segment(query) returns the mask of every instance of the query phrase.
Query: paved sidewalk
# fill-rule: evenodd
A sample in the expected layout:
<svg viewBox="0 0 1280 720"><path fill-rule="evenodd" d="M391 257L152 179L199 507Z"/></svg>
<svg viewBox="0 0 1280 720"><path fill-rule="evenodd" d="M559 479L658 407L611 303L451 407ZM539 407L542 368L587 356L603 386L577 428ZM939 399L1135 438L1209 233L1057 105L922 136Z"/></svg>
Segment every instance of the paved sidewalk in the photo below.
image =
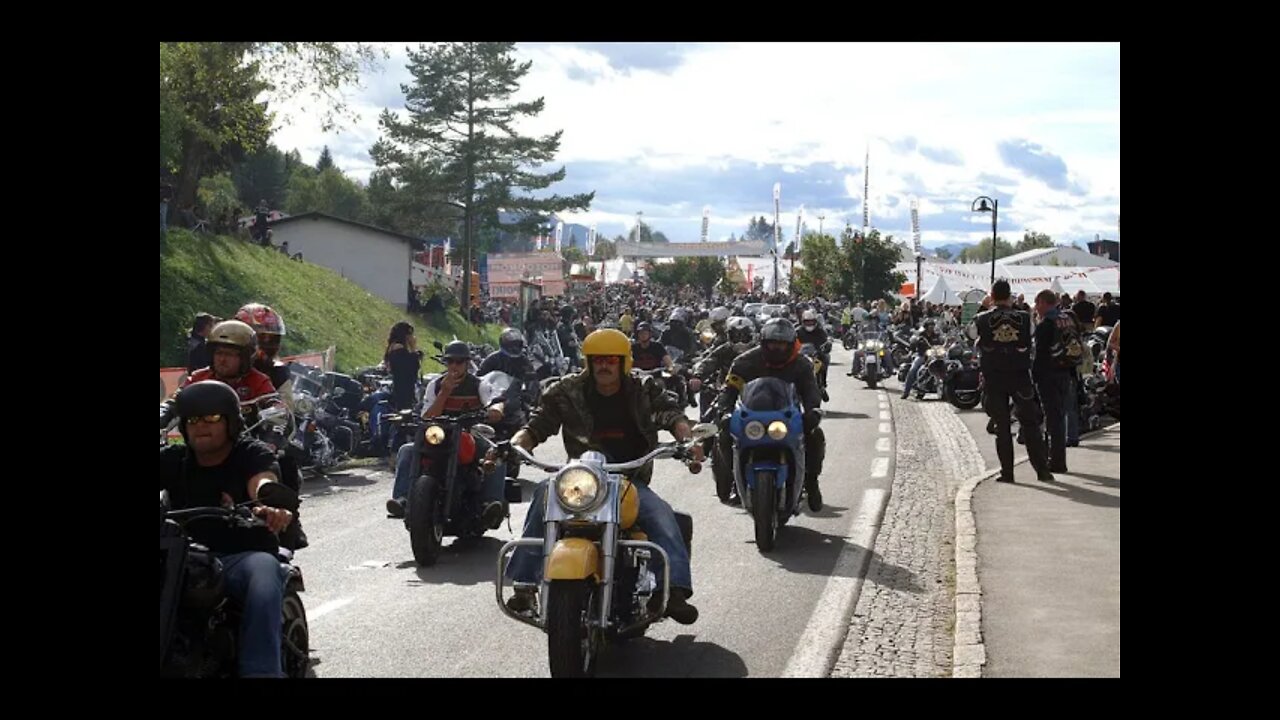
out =
<svg viewBox="0 0 1280 720"><path fill-rule="evenodd" d="M985 647L984 677L1120 677L1120 432L1117 424L1067 450L1068 473L1055 473L1055 483L1040 483L1028 462L1015 466L1015 484L1001 483L992 478L982 481L971 495L977 530L977 572L980 589L982 643Z"/></svg>

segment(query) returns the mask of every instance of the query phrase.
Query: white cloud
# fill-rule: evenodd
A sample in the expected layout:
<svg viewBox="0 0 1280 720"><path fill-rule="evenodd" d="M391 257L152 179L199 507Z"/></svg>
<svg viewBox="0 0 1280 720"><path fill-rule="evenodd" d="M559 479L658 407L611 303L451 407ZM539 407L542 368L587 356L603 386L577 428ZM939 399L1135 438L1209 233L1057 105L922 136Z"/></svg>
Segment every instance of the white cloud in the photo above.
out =
<svg viewBox="0 0 1280 720"><path fill-rule="evenodd" d="M1013 198L1008 210L1001 208L1001 227L1031 227L1050 234L1092 232L1100 217L1119 212L1119 44L926 44L738 43L704 45L688 51L678 66L657 71L634 66L619 70L601 52L575 45L516 46L519 57L534 61L516 97L546 99L545 112L521 125L523 133L543 134L564 130L556 165L585 161L618 163L620 174L637 165L667 171L701 168L724 171L733 161L783 166L783 174L815 162L845 165L844 187L850 203L827 214L855 212L860 222L863 175L859 169L870 144L872 225L909 227L909 198L921 196L921 218L965 213L974 196L997 192ZM297 148L310 163L328 143L340 168L363 181L373 167L366 150L378 138L376 99L402 104L397 85L409 82L403 43L388 43L393 56L352 103L363 121L337 136L320 133L312 116L294 112L296 123L278 130L274 142L285 150ZM1039 144L1066 163L1069 181L1087 189L1085 198L1054 190L1002 163L997 144L1016 138ZM700 225L702 200L691 196L683 207L672 206L666 211L679 222ZM728 222L773 210L765 207L716 209ZM921 146L964 159L962 165L941 164L920 154ZM633 214L593 211L581 216L630 224ZM915 137L915 150L895 153L890 144ZM636 186L630 199L643 203L647 189ZM1100 198L1113 198L1115 211L1095 205ZM981 182L980 175L1009 180L1009 184ZM597 208L617 200L597 195Z"/></svg>

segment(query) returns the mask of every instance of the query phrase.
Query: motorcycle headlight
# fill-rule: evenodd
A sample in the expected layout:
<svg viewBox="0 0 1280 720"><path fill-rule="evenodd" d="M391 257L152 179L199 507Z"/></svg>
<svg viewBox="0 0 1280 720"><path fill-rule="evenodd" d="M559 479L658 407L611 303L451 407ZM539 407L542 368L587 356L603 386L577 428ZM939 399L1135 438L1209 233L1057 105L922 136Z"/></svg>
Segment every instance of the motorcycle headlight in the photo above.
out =
<svg viewBox="0 0 1280 720"><path fill-rule="evenodd" d="M760 421L752 421L747 423L744 429L744 433L751 441L760 440L765 434L765 427Z"/></svg>
<svg viewBox="0 0 1280 720"><path fill-rule="evenodd" d="M427 443L431 445L439 445L444 441L445 435L445 430L441 427L437 425L430 425L425 432L425 438Z"/></svg>
<svg viewBox="0 0 1280 720"><path fill-rule="evenodd" d="M601 497L601 483L598 477L590 471L581 467L571 467L561 472L555 483L557 498L561 505L573 512L581 512L591 509Z"/></svg>
<svg viewBox="0 0 1280 720"><path fill-rule="evenodd" d="M774 440L781 440L786 437L788 430L786 424L780 421L774 421L769 424L767 431L769 436Z"/></svg>
<svg viewBox="0 0 1280 720"><path fill-rule="evenodd" d="M716 335L714 331L708 328L709 329L704 329L700 335L701 342L705 345L710 345L715 339Z"/></svg>

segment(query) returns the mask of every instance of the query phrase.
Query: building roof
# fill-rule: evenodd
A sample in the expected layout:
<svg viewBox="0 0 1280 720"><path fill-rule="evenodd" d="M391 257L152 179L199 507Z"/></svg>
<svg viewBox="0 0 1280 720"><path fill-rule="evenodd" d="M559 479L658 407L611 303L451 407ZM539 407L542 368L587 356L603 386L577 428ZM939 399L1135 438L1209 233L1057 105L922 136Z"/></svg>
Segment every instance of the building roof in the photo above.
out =
<svg viewBox="0 0 1280 720"><path fill-rule="evenodd" d="M310 212L288 217L268 223L273 227L305 219L325 219L373 231L411 243L422 242L421 239L399 233L363 223L318 212Z"/></svg>

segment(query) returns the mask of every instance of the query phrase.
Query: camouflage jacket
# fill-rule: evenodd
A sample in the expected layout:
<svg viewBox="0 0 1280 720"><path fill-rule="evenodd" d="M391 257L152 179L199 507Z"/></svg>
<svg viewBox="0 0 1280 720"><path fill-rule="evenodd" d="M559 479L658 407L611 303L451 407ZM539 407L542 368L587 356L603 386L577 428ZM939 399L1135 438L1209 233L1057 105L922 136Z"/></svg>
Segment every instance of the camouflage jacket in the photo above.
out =
<svg viewBox="0 0 1280 720"><path fill-rule="evenodd" d="M565 449L569 458L577 458L590 448L590 441L594 428L586 397L587 384L592 382L587 370L560 380L542 395L541 402L524 429L530 431L539 445L562 430ZM645 439L648 452L658 445L658 429L671 430L679 420L686 420L683 410L668 398L660 387L648 377L633 374L625 379L620 393L625 395L634 415L635 422ZM652 470L652 462L632 474L631 480L648 485Z"/></svg>

